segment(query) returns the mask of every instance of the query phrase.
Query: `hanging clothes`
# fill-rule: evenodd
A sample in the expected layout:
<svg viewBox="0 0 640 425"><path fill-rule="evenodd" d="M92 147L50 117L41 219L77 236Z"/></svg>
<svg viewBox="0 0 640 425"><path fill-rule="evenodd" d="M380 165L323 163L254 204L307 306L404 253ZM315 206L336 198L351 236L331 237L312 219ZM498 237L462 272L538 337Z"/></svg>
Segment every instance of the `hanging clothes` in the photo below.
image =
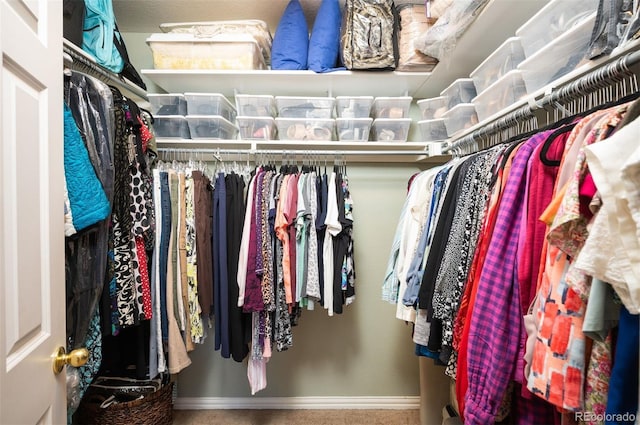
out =
<svg viewBox="0 0 640 425"><path fill-rule="evenodd" d="M588 359L585 359L586 342L582 329L585 307L585 303L579 295L586 292L586 274L574 275L572 284L569 274L573 268L572 259L577 255L588 235L587 225L588 219L582 214L580 188L588 171L584 147L604 139L607 134L607 127L616 125L619 121L622 109L605 113L585 139L573 141L581 145L573 170L573 176L567 182L547 235L548 243L545 272L542 274L538 292L538 301L534 308L537 319L538 337L534 347L531 372L528 381L529 389L557 406L574 411L582 409L584 405L583 387Z"/></svg>
<svg viewBox="0 0 640 425"><path fill-rule="evenodd" d="M148 364L146 354L151 348L149 337L149 322L154 313L155 266L150 263L155 242L155 209L151 173L156 154L150 115L114 88L81 73L73 72L65 77L65 141L66 207L65 274L67 293L67 338L69 350L86 345L91 354L89 363L80 370L79 387L70 391L78 396L69 400L78 400L97 374L108 374L144 378L165 368L156 355ZM68 411L70 422L75 408L70 405ZM153 347L157 351L158 343L155 339ZM81 180L76 179L81 173L85 173Z"/></svg>
<svg viewBox="0 0 640 425"><path fill-rule="evenodd" d="M227 280L229 284L228 310L229 316L229 337L230 353L235 362L240 362L248 355L249 349L248 345L251 319L250 315L245 313L242 308L238 306L239 289L237 284L234 284L237 276L238 264L238 258L242 235L242 221L244 214L244 192L245 182L237 173L226 174L225 180L227 201L226 205L227 231Z"/></svg>
<svg viewBox="0 0 640 425"><path fill-rule="evenodd" d="M304 309L314 309L318 300L329 314L342 313L344 305L353 301L355 296L355 265L353 259L353 204L344 170L336 168L330 175L321 176L307 165L300 170L296 166L283 166L278 172L271 166L258 167L248 185L246 208L243 215L242 232L237 259L237 304L245 314L251 313L251 348L247 374L254 394L266 386L266 364L271 356L272 350L283 351L293 347L293 331Z"/></svg>
<svg viewBox="0 0 640 425"><path fill-rule="evenodd" d="M464 157L414 176L398 224L382 288L383 301L398 302L399 318L413 321L417 354L434 358L437 364L446 365L445 373L456 380L456 398L466 423L486 424L510 419L519 423L560 423L560 411L604 414L608 411L636 414L637 408L637 387L635 403L619 402L621 381L611 379L617 363L614 349L623 329L634 342L634 333L617 326L619 316L627 320L618 303L633 308L635 253L636 226L629 207L637 201L632 169L635 159L619 152L635 152L635 147L624 145L624 139L639 129L635 120L624 119L629 109L636 109L625 104L593 112L514 142ZM625 248L622 238L631 235ZM618 212L621 205L630 206Z"/></svg>

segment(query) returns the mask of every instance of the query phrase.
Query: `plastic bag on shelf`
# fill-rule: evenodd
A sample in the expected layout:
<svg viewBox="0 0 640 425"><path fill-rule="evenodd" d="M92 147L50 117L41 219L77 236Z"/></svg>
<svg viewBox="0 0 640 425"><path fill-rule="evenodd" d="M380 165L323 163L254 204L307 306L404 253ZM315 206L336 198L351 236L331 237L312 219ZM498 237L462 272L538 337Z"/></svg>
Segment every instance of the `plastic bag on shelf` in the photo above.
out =
<svg viewBox="0 0 640 425"><path fill-rule="evenodd" d="M452 4L454 0L395 0L394 3L397 8L400 8L405 5L413 5L420 4L425 6L425 15L436 20L442 16Z"/></svg>
<svg viewBox="0 0 640 425"><path fill-rule="evenodd" d="M441 60L449 54L455 47L459 39L466 30L473 22L481 12L489 1L487 0L459 0L451 4L451 5L432 27L417 38L415 44L416 48L424 54Z"/></svg>
<svg viewBox="0 0 640 425"><path fill-rule="evenodd" d="M422 1L413 0L413 3L398 4L396 1L396 6L400 22L398 37L398 50L399 56L397 70L402 71L418 71L427 72L432 70L439 61L434 58L426 55L416 49L415 44L416 39L423 33L433 26L437 18L428 17L428 9Z"/></svg>

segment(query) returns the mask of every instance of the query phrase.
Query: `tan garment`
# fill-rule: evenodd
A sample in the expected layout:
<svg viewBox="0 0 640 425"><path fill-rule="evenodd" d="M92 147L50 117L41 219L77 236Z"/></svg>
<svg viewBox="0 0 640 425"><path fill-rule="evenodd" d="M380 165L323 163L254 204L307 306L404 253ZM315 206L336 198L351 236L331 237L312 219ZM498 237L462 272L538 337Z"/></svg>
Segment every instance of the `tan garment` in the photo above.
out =
<svg viewBox="0 0 640 425"><path fill-rule="evenodd" d="M178 227L179 231L178 236L178 251L179 271L178 275L184 315L183 317L184 329L183 335L187 351L192 351L195 347L191 337L191 329L189 316L188 303L187 265L186 246L186 201L185 194L186 190L185 181L185 173L181 171L178 175L178 193L179 215Z"/></svg>
<svg viewBox="0 0 640 425"><path fill-rule="evenodd" d="M175 251L169 248L169 255L167 263L167 320L169 327L169 344L167 348L168 353L167 355L168 359L167 364L170 373L174 374L179 372L183 369L191 364L191 360L184 345L175 315L173 305L174 298L175 294L174 289L174 267ZM169 238L169 247L174 246L175 240L175 233L172 225L171 234Z"/></svg>

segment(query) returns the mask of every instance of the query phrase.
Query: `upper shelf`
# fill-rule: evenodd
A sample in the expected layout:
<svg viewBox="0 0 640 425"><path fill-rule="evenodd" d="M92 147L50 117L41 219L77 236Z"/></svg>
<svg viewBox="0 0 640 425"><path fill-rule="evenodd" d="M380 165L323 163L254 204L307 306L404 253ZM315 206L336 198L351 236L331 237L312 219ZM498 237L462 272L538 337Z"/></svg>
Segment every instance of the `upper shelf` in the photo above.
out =
<svg viewBox="0 0 640 425"><path fill-rule="evenodd" d="M252 154L256 155L274 153L297 155L311 155L325 158L329 155L345 156L346 160L350 162L385 163L413 163L438 164L446 162L451 157L438 152L429 152L430 148L428 143L416 142L344 142L332 141L328 142L277 140L263 141L200 139L183 139L157 138L157 146L171 157L172 154L179 158L183 152L195 153L202 152L219 152L228 155L236 155L239 159L246 158L247 154Z"/></svg>
<svg viewBox="0 0 640 425"><path fill-rule="evenodd" d="M370 95L375 92L376 96L399 96L408 95L416 97L420 88L430 73L384 72L352 71L339 71L322 74L317 74L312 71L291 71L269 70L240 71L196 70L169 70L143 69L141 73L168 92L216 92L232 97L235 93L304 96Z"/></svg>
<svg viewBox="0 0 640 425"><path fill-rule="evenodd" d="M358 95L395 96L407 94L416 98L435 97L456 78L465 77L549 0L491 0L457 44L440 62L432 72L413 73L382 71L340 71L324 74L316 74L311 71L241 71L167 70L143 69L142 74L168 92L218 92L228 95L239 93L294 95ZM142 0L114 0L114 8L123 32L159 31L159 25L163 22L216 20L229 19L264 19L273 33L288 0L259 1L253 0L217 0L213 1L179 0L156 1ZM320 0L303 1L307 17L315 16Z"/></svg>

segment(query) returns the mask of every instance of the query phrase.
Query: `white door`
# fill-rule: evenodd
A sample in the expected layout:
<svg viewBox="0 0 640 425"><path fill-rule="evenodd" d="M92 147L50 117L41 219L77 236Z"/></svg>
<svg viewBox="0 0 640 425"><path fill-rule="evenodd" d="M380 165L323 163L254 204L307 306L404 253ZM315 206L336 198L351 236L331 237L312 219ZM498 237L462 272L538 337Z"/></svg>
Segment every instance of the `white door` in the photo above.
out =
<svg viewBox="0 0 640 425"><path fill-rule="evenodd" d="M61 0L0 0L0 273L0 424L64 424L66 420L66 393L64 372L55 377L52 370L52 355L58 346L65 346L64 244L63 223L64 187L62 111L63 94L62 17Z"/></svg>

